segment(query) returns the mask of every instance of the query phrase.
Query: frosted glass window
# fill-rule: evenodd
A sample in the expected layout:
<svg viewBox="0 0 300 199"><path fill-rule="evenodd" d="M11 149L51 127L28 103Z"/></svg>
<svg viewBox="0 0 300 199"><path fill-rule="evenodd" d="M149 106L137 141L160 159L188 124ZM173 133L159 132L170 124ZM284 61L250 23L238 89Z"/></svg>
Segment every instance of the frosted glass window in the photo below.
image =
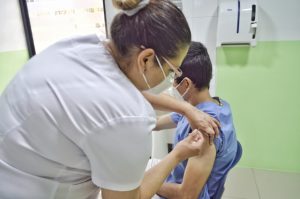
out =
<svg viewBox="0 0 300 199"><path fill-rule="evenodd" d="M104 1L100 0L26 0L26 10L28 14L30 29L32 33L32 37L34 48L37 54L39 52L56 41L71 36L98 33L106 34L106 29L105 8Z"/></svg>

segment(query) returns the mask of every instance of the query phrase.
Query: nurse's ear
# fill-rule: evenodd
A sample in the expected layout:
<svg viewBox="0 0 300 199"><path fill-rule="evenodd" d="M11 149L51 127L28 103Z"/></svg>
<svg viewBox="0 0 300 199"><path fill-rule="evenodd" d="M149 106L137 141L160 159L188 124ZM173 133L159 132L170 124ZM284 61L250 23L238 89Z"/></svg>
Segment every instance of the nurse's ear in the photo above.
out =
<svg viewBox="0 0 300 199"><path fill-rule="evenodd" d="M156 66L155 57L155 51L153 49L149 48L146 48L139 52L137 59L138 69L140 73L144 73L152 68Z"/></svg>

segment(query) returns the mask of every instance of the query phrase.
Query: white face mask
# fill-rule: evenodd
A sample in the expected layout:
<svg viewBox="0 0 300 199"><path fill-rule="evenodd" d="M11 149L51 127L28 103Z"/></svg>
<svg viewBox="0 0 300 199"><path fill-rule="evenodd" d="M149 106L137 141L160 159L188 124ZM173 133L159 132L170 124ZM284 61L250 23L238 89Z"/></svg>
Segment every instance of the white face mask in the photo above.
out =
<svg viewBox="0 0 300 199"><path fill-rule="evenodd" d="M171 88L172 82L171 84L167 78L165 79L164 80L164 81L159 84L158 85L154 87L149 89L148 91L154 94L159 94L166 91L170 88Z"/></svg>
<svg viewBox="0 0 300 199"><path fill-rule="evenodd" d="M172 74L175 72L170 72L167 77L160 62L157 56L155 54L155 57L164 76L164 80L159 84L156 86L152 88L151 88L145 75L146 74L142 74L143 78L149 89L148 91L154 94L159 94L165 91L171 87L172 85L173 77L176 75Z"/></svg>
<svg viewBox="0 0 300 199"><path fill-rule="evenodd" d="M181 95L178 90L178 88L184 80L184 78L176 87L172 86L170 90L169 88L170 91L169 94L176 99L180 101L185 101L184 97L187 93L188 92L190 87L186 89L186 91Z"/></svg>

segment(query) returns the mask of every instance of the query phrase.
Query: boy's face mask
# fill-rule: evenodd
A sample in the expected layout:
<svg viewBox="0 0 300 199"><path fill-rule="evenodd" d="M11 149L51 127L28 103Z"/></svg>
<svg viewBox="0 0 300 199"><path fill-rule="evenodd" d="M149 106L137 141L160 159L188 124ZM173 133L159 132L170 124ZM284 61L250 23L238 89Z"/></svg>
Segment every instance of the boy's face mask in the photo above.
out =
<svg viewBox="0 0 300 199"><path fill-rule="evenodd" d="M188 92L190 88L189 86L187 89L182 93L184 94L180 94L179 90L178 92L178 88L185 80L184 78L179 84L174 87L175 86L172 86L171 91L171 96L172 96L178 100L180 101L184 101L185 100L184 97Z"/></svg>

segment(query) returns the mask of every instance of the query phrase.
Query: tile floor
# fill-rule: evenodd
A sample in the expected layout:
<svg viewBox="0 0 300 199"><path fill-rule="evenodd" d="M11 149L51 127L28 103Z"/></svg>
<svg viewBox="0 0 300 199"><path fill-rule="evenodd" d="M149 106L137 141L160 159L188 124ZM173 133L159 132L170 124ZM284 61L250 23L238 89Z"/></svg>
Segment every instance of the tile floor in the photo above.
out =
<svg viewBox="0 0 300 199"><path fill-rule="evenodd" d="M225 185L225 191L223 195L222 199L300 199L300 173L294 173L276 172L272 171L255 169L248 168L244 168L234 167L230 172L227 178ZM156 199L159 197L155 197L152 199ZM101 199L101 197L98 198Z"/></svg>
<svg viewBox="0 0 300 199"><path fill-rule="evenodd" d="M300 199L300 173L292 173L278 172L263 170L247 168L242 168L236 167L231 170L228 176L225 186L225 191L223 195L222 199Z"/></svg>

